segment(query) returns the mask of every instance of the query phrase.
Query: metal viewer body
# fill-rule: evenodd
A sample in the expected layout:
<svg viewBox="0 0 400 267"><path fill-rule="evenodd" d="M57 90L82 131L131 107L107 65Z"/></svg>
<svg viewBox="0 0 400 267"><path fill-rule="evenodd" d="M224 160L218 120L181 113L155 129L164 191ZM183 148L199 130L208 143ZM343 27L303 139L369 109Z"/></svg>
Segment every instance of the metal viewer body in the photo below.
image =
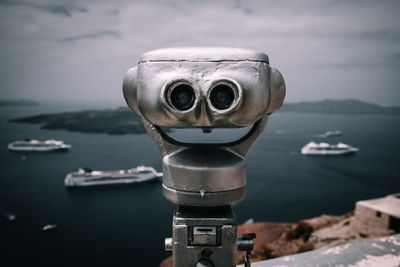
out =
<svg viewBox="0 0 400 267"><path fill-rule="evenodd" d="M285 94L285 84L282 76L276 69L269 67L269 60L266 54L245 49L229 48L172 48L152 51L145 54L139 60L138 67L128 70L124 80L123 88L124 96L129 106L142 117L146 130L158 146L163 154L163 195L178 207L173 219L173 228L172 239L168 238L165 243L166 249L173 251L173 263L175 267L199 266L235 266L237 248L248 251L247 261L252 248L252 238L242 238L238 240L236 234L237 226L231 205L244 199L246 182L246 156L256 139L265 128L269 114L275 111L282 105ZM162 131L162 127L197 128L209 133L214 128L235 128L252 126L247 134L234 142L214 144L189 144L175 140Z"/></svg>

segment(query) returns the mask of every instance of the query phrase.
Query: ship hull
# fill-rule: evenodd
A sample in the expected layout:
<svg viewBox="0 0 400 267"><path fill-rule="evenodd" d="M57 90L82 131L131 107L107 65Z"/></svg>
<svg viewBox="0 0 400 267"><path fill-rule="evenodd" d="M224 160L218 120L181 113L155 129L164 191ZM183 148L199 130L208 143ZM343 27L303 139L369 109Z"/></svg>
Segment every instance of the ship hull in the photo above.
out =
<svg viewBox="0 0 400 267"><path fill-rule="evenodd" d="M142 173L138 172L128 172L131 170L109 171L98 171L90 172L85 174L79 173L71 173L66 176L64 183L66 187L90 187L95 186L118 185L122 185L138 183L146 182L151 181L160 181L159 177L163 174L158 173L153 169L151 169L151 172Z"/></svg>

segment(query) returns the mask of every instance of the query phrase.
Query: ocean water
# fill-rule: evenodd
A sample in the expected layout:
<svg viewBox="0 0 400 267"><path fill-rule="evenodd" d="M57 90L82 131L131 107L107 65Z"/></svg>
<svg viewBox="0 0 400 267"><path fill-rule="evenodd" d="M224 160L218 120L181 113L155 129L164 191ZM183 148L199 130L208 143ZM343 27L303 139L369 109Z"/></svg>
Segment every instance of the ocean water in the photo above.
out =
<svg viewBox="0 0 400 267"><path fill-rule="evenodd" d="M174 205L166 201L161 194L161 183L145 183L127 187L97 188L85 190L67 190L63 184L64 177L69 172L81 167L90 167L94 169L115 169L128 168L142 164L151 165L161 171L161 154L147 135L133 135L111 136L103 134L72 133L61 130L41 130L38 125L18 124L6 122L11 118L42 113L83 109L84 105L42 105L34 107L0 107L0 266L156 266L170 253L164 252L164 238L171 236L171 225ZM266 131L258 140L249 154L247 165L247 197L234 207L239 224L252 217L256 221L294 221L323 214L342 214L352 210L356 200L378 197L400 191L400 116L358 116L294 113L278 113L271 116ZM7 151L6 147L9 142L26 137L41 139L53 138L62 140L72 145L72 150L64 153L22 154ZM311 140L336 142L341 141L360 148L360 152L353 156L327 158L302 156L299 151L302 146ZM314 136L329 130L342 130L343 136L339 138L323 139ZM43 233L40 228L47 224L57 224L59 228L52 232ZM177 134L184 139L186 134L195 139L201 135L197 130ZM16 220L11 222L2 215L8 212L16 215Z"/></svg>

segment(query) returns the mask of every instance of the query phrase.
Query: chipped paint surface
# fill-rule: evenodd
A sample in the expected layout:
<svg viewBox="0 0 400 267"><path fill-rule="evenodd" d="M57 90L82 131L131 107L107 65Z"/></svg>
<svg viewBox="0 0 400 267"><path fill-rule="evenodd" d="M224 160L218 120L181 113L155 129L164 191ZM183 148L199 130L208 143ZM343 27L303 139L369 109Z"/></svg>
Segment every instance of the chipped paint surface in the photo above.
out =
<svg viewBox="0 0 400 267"><path fill-rule="evenodd" d="M328 266L341 267L400 267L400 234L392 236L356 242L328 249L323 249L285 257L259 262L252 263L252 266L261 267L304 267L308 266L313 267L317 266L322 267Z"/></svg>
<svg viewBox="0 0 400 267"><path fill-rule="evenodd" d="M324 255L331 254L342 254L349 246L347 243L346 245L340 246L335 247L323 250L323 251L320 253Z"/></svg>
<svg viewBox="0 0 400 267"><path fill-rule="evenodd" d="M391 236L387 238L386 237L387 241L388 241L392 243L396 246L399 246L400 248L400 237L399 239L398 235L394 235L396 236ZM384 241L385 239L386 238L383 238L379 239Z"/></svg>
<svg viewBox="0 0 400 267"><path fill-rule="evenodd" d="M374 242L375 243L373 243L370 245L376 248L384 250L384 247Z"/></svg>
<svg viewBox="0 0 400 267"><path fill-rule="evenodd" d="M354 264L349 265L349 267L362 267L379 266L392 267L396 267L400 266L400 256L393 255L389 255L375 256L367 255L366 258Z"/></svg>

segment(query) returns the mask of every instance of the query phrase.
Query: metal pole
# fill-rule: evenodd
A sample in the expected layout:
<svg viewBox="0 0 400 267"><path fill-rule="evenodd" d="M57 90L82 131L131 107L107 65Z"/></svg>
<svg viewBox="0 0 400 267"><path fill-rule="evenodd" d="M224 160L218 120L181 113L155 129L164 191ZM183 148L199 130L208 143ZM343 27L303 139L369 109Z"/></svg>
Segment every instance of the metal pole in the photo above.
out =
<svg viewBox="0 0 400 267"><path fill-rule="evenodd" d="M234 215L230 206L212 207L195 207L179 206L175 214L173 220L173 231L172 246L168 245L165 249L172 248L173 254L173 267L187 267L191 266L196 267L205 266L209 267L214 266L224 266L231 267L236 266L236 221Z"/></svg>

